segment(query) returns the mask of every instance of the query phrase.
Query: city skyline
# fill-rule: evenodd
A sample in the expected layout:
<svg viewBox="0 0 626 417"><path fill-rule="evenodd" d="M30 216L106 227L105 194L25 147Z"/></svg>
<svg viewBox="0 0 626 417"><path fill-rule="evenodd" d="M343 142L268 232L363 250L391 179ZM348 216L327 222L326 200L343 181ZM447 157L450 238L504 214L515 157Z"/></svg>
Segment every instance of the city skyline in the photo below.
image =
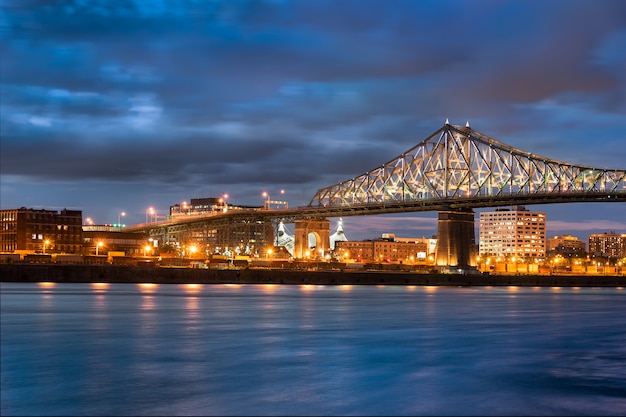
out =
<svg viewBox="0 0 626 417"><path fill-rule="evenodd" d="M165 214L171 205L195 198L228 196L234 204L262 206L264 192L289 202L290 207L306 205L317 190L366 172L419 143L449 119L452 124L471 123L472 128L515 147L550 158L598 168L626 169L626 146L623 132L626 122L626 3L604 0L597 2L559 1L472 2L468 1L428 2L397 1L285 2L281 1L172 3L140 1L111 5L107 2L64 2L47 5L7 1L0 10L2 46L0 110L1 208L79 209L98 224L115 223L123 211L125 224L143 223L149 207ZM577 203L527 206L547 214L547 236L570 234L584 240L590 233L626 232L625 203ZM403 238L436 235L437 212L343 218L346 234L354 241L392 232Z"/></svg>

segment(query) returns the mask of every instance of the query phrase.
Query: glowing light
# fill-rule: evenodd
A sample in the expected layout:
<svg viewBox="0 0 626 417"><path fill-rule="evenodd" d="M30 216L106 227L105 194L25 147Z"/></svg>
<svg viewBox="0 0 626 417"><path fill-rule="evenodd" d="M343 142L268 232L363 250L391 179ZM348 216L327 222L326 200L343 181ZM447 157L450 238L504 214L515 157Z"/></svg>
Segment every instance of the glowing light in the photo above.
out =
<svg viewBox="0 0 626 417"><path fill-rule="evenodd" d="M91 283L92 290L93 289L97 291L103 291L108 289L110 284L108 283Z"/></svg>
<svg viewBox="0 0 626 417"><path fill-rule="evenodd" d="M99 241L96 246L96 256L100 255L99 254L99 250L102 246L103 248L104 243L101 241Z"/></svg>
<svg viewBox="0 0 626 417"><path fill-rule="evenodd" d="M183 284L183 285L185 292L193 294L195 294L201 291L203 285L195 283L190 283L188 284Z"/></svg>
<svg viewBox="0 0 626 417"><path fill-rule="evenodd" d="M38 285L39 286L43 288L53 288L56 284L57 283L51 282L39 282Z"/></svg>
<svg viewBox="0 0 626 417"><path fill-rule="evenodd" d="M145 292L150 293L157 289L158 288L158 284L152 283L140 283L136 285L139 287L139 288L141 292Z"/></svg>
<svg viewBox="0 0 626 417"><path fill-rule="evenodd" d="M276 284L263 284L262 288L264 292L268 292L271 293L275 291L276 289Z"/></svg>

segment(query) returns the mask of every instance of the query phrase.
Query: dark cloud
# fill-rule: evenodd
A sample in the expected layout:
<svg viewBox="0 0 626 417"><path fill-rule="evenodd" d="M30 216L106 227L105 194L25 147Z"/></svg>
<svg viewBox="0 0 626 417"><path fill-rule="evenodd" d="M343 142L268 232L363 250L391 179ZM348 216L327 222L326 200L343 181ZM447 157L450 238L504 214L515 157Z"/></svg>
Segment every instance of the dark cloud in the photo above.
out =
<svg viewBox="0 0 626 417"><path fill-rule="evenodd" d="M126 209L158 202L161 206L207 193L228 193L242 203L256 203L261 190L286 188L295 205L306 204L317 189L360 175L394 158L422 141L449 119L458 125L470 121L473 129L533 153L578 164L624 168L623 131L626 122L626 3L622 1L401 1L371 0L313 1L40 1L6 1L0 11L0 168L2 175L2 208L31 204L73 204L92 211L108 205Z"/></svg>

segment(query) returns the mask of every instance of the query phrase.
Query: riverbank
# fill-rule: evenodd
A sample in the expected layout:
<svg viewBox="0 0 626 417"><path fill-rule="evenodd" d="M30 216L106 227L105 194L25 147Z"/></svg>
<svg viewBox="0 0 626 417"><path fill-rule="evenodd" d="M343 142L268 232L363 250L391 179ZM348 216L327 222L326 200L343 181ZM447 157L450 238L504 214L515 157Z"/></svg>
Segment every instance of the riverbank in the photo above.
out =
<svg viewBox="0 0 626 417"><path fill-rule="evenodd" d="M538 286L561 287L626 287L626 276L580 275L470 275L386 271L382 272L370 271L315 271L276 269L232 269L222 270L179 268L137 267L122 265L70 265L48 264L0 264L0 282L112 283L147 283L170 284L196 283L201 284L288 284L299 285L303 284L318 285L421 285L444 286Z"/></svg>

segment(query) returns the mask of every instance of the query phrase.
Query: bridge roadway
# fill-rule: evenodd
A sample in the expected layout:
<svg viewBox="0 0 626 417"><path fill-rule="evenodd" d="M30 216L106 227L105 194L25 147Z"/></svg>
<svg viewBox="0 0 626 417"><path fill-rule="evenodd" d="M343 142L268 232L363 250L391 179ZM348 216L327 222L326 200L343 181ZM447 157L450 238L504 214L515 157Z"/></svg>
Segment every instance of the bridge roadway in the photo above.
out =
<svg viewBox="0 0 626 417"><path fill-rule="evenodd" d="M622 192L580 192L550 193L522 195L456 197L456 198L402 202L377 202L368 204L333 206L329 207L317 206L301 206L294 209L231 209L224 213L191 215L153 222L133 225L123 228L128 232L142 232L149 233L155 229L188 225L199 223L211 224L217 227L241 220L260 221L281 220L286 223L290 223L298 219L314 219L399 213L454 210L460 211L478 208L564 203L587 202L626 202L626 191Z"/></svg>

